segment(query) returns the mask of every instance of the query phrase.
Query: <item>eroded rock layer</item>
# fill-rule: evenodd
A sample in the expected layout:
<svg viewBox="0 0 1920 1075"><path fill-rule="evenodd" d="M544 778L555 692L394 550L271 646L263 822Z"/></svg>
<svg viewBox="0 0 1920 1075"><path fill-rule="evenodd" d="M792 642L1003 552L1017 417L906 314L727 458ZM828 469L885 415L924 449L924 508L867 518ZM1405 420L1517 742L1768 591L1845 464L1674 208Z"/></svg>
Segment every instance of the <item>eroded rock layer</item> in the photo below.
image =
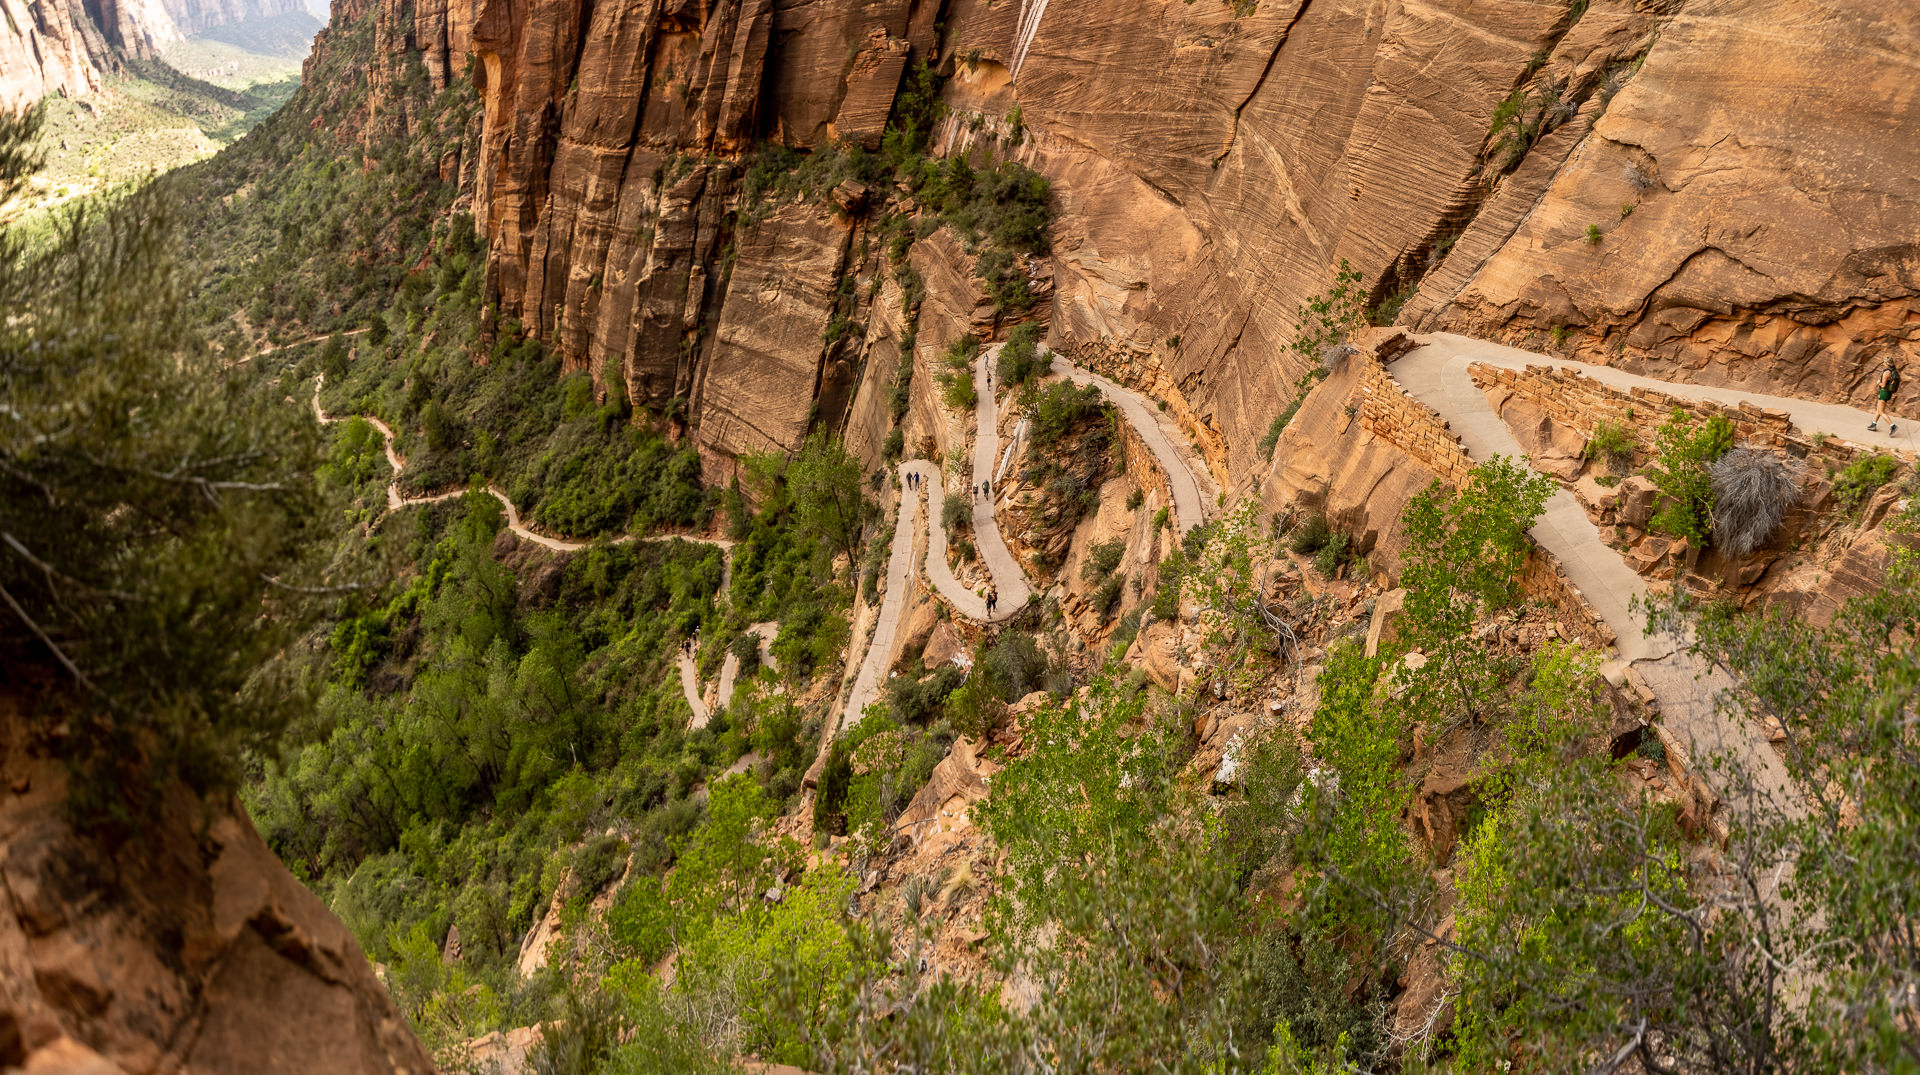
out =
<svg viewBox="0 0 1920 1075"><path fill-rule="evenodd" d="M71 744L43 740L44 721L25 719L19 696L0 693L0 1069L33 1071L251 1073L428 1073L434 1070L348 929L277 860L232 797L207 801L178 786L165 793L163 805L132 832L116 825L75 823L70 800L70 771L60 756Z"/></svg>
<svg viewBox="0 0 1920 1075"><path fill-rule="evenodd" d="M472 203L491 244L488 298L513 324L553 342L574 368L618 364L651 403L716 387L829 364L826 304L791 306L777 335L741 352L767 307L745 299L768 282L729 280L767 206L745 206L740 181L755 146L875 145L905 69L923 60L936 64L949 110L934 151L1014 154L1055 181L1053 342L1107 355L1169 401L1221 478L1235 484L1264 464L1256 445L1316 357L1291 350L1299 307L1327 288L1343 260L1359 271L1377 318L1546 346L1661 373L1822 397L1856 395L1881 355L1916 345L1916 95L1920 42L1903 0L1500 0L1269 0L1255 5L1119 0L1093 5L866 0L583 3L579 0L346 0L336 19L382 4L437 86L472 73L487 103ZM690 417L725 427L702 437L713 451L794 444L787 399L780 418L706 390ZM799 227L778 240L794 267L854 262L843 230ZM876 345L897 363L897 325L845 357L858 370ZM858 402L814 409L814 422L872 411ZM855 377L881 391L887 376Z"/></svg>

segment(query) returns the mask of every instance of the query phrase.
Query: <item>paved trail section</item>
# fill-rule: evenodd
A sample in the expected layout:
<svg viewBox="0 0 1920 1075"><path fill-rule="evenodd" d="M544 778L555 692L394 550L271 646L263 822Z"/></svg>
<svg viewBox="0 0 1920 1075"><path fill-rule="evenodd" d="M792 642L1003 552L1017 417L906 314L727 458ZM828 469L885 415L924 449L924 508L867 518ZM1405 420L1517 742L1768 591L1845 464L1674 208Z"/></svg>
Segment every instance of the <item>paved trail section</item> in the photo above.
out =
<svg viewBox="0 0 1920 1075"><path fill-rule="evenodd" d="M1535 540L1559 559L1567 575L1617 635L1620 658L1636 668L1659 699L1667 723L1690 740L1697 761L1719 752L1737 759L1756 779L1760 790L1790 810L1801 800L1769 740L1769 733L1730 714L1718 701L1734 684L1683 651L1672 636L1646 634L1646 583L1615 550L1604 544L1575 497L1557 484L1542 520L1530 531ZM1704 386L1662 381L1441 333L1392 364L1392 374L1409 393L1445 418L1477 463L1499 455L1522 458L1521 447L1467 372L1474 361L1520 370L1530 364L1574 368L1618 387L1646 386L1677 397L1733 404L1744 401L1788 411L1801 429L1860 442L1874 435L1864 430L1869 415L1856 409ZM1895 447L1896 439L1882 434L1876 444Z"/></svg>
<svg viewBox="0 0 1920 1075"><path fill-rule="evenodd" d="M1157 407L1149 405L1146 398L1099 375L1075 366L1054 352L1051 367L1053 373L1083 385L1093 384L1117 407L1146 443L1169 480L1178 531L1182 535L1204 523L1204 503L1198 482L1157 418Z"/></svg>
<svg viewBox="0 0 1920 1075"><path fill-rule="evenodd" d="M1001 348L983 348L974 368L977 430L968 485L963 493L948 494L940 467L928 460L908 460L898 466L900 496L882 606L858 673L832 730L836 733L874 701L883 682L905 606L905 591L913 568L912 553L922 526L929 527L924 572L928 583L956 613L978 623L998 623L1013 618L1027 605L1032 591L1023 569L1005 544L991 501L976 492L980 484L1006 468L998 437L999 406L989 386L989 368ZM1095 384L1137 429L1169 478L1180 533L1198 526L1204 519L1198 483L1143 396L1076 367L1055 354L1052 371L1079 384ZM966 495L970 498L975 547L988 570L998 597L997 610L989 617L983 596L962 585L948 565L948 536L941 522L947 495ZM909 475L918 479L919 487L909 486Z"/></svg>

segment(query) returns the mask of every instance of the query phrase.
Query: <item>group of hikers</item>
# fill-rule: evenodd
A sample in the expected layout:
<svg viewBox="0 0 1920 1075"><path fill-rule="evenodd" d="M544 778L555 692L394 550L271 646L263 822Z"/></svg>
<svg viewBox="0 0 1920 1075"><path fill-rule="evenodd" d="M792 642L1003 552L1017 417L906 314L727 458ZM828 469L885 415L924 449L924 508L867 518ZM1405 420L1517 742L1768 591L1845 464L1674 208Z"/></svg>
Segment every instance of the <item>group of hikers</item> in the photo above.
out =
<svg viewBox="0 0 1920 1075"><path fill-rule="evenodd" d="M973 487L974 496L990 499L992 495L991 480L986 480ZM906 477L907 488L917 490L923 487L922 476L909 470Z"/></svg>

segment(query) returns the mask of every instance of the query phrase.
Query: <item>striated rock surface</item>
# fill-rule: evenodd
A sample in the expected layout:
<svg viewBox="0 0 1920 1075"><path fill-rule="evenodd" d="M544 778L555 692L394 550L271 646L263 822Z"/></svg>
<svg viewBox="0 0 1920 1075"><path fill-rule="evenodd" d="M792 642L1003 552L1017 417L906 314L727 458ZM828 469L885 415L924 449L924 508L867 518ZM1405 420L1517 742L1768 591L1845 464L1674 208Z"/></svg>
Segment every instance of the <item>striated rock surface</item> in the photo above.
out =
<svg viewBox="0 0 1920 1075"><path fill-rule="evenodd" d="M741 181L754 146L876 145L904 71L929 59L946 79L935 152L1015 155L1054 181L1052 342L1170 405L1224 487L1266 469L1259 442L1313 359L1292 351L1296 308L1325 289L1343 260L1360 272L1376 315L1421 327L1448 327L1644 368L1651 373L1811 396L1855 396L1889 348L1920 357L1914 306L1920 40L1903 0L1423 0L1395 5L1269 0L1249 10L1171 0L1116 0L1088 8L956 0L343 0L338 15L382 12L395 48L418 51L436 88L464 75L469 59L485 103L471 202L491 244L486 296L503 320L552 341L572 368L619 363L648 403L750 380L741 358L767 342L726 312L765 281L736 282L766 207L742 205ZM852 420L859 456L875 465L887 430L879 398L899 367L904 324L874 325L862 307L856 346L820 358L817 421L836 428ZM703 391L695 420L721 422L702 442L713 450L791 442L792 402L727 401ZM924 237L910 263L927 278L919 349L993 319L978 310L940 309L968 255ZM917 376L907 438L946 447L940 423L918 412L927 385ZM893 192L872 190L838 209L856 230ZM779 385L814 355L782 357Z"/></svg>
<svg viewBox="0 0 1920 1075"><path fill-rule="evenodd" d="M850 231L839 224L828 210L794 203L740 232L737 261L720 315L712 356L695 396L702 456L716 465L748 453L795 450L805 436L821 371L822 333L831 315L836 285L843 267Z"/></svg>
<svg viewBox="0 0 1920 1075"><path fill-rule="evenodd" d="M347 928L278 862L233 798L204 800L177 786L139 833L112 837L97 826L77 829L68 811L68 769L46 744L35 741L16 696L0 696L0 989L0 1068L103 1073L426 1073L434 1070Z"/></svg>
<svg viewBox="0 0 1920 1075"><path fill-rule="evenodd" d="M1571 352L1660 376L1819 399L1862 399L1886 350L1919 355L1920 311L1913 302L1920 279L1920 177L1916 173L1920 101L1885 89L1920 74L1920 32L1904 5L1870 0L1817 4L1780 0L1727 0L1679 5L1640 66L1602 111L1586 118L1567 159L1531 202L1528 215L1452 296L1434 294L1423 323L1512 339L1569 332Z"/></svg>

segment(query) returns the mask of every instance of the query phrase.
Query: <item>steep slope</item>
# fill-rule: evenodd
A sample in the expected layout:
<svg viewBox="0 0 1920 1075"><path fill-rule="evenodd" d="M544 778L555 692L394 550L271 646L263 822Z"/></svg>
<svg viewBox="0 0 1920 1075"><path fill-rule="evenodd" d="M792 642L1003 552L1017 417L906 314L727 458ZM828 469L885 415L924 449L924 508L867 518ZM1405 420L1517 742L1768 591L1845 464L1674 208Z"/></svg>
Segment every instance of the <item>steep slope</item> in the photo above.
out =
<svg viewBox="0 0 1920 1075"><path fill-rule="evenodd" d="M0 0L0 107L18 109L51 94L82 95L100 90L102 75L118 70L125 59L155 59L168 47L209 29L248 20L305 12L303 0L130 0L124 3L61 3L56 0Z"/></svg>

